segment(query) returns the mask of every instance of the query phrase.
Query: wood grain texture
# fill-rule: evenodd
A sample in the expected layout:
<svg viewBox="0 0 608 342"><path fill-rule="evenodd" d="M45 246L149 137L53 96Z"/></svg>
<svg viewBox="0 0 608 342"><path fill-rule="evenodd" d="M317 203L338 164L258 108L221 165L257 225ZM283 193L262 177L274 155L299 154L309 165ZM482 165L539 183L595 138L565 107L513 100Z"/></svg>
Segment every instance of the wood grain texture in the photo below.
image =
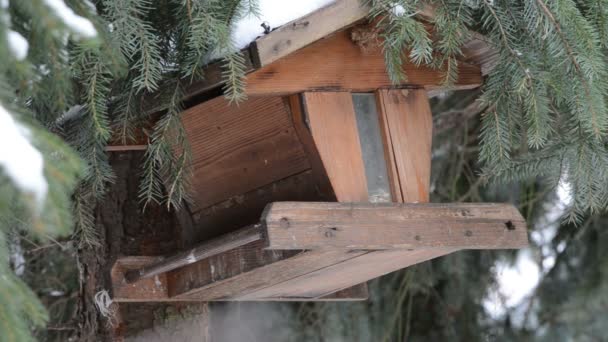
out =
<svg viewBox="0 0 608 342"><path fill-rule="evenodd" d="M152 277L196 262L228 251L258 240L262 239L261 232L261 225L250 225L234 232L229 233L215 239L212 239L190 249L163 259L163 260L145 266L137 270L133 270L126 273L125 277L128 283L133 283L138 280Z"/></svg>
<svg viewBox="0 0 608 342"><path fill-rule="evenodd" d="M303 94L303 98L310 131L321 160L338 201L343 202L360 202L368 200L367 185L353 104L351 94L347 92L312 92Z"/></svg>
<svg viewBox="0 0 608 342"><path fill-rule="evenodd" d="M152 278L142 279L136 282L130 284L126 282L125 275L129 270L137 270L148 265L162 260L162 257L136 256L118 258L111 269L112 291L112 300L116 302L130 302L153 301L169 301L167 289L166 275L162 274Z"/></svg>
<svg viewBox="0 0 608 342"><path fill-rule="evenodd" d="M323 197L328 198L328 201L336 201L335 195L326 171L313 138L306 122L306 115L304 112L304 105L301 94L290 95L287 99L292 113L293 124L299 139L308 157L309 162L311 166L311 171L316 182L316 186Z"/></svg>
<svg viewBox="0 0 608 342"><path fill-rule="evenodd" d="M475 203L435 204L363 203L278 202L270 204L264 214L263 220L269 249L309 249L332 248L361 249L417 249L422 248L453 247L463 249L504 249L525 247L527 243L527 230L525 220L512 204Z"/></svg>
<svg viewBox="0 0 608 342"><path fill-rule="evenodd" d="M310 165L293 127L288 107L282 98L252 98L238 105L231 105L223 98L217 98L194 107L184 112L182 119L192 151L192 162L193 212L236 195L241 194L309 169Z"/></svg>
<svg viewBox="0 0 608 342"><path fill-rule="evenodd" d="M344 28L360 20L365 18L368 13L369 8L359 0L338 0L309 14L288 23L254 41L251 46L252 56L254 63L258 66L265 66L302 48L334 32Z"/></svg>
<svg viewBox="0 0 608 342"><path fill-rule="evenodd" d="M241 300L255 300L259 298L264 298L270 294L281 297L289 297L295 294L308 298L320 297L351 286L354 284L366 281L400 269L456 251L456 249L444 248L437 248L433 249L421 249L412 251L402 250L369 251L343 262L314 271L298 278L283 282L268 289L264 289L241 296Z"/></svg>
<svg viewBox="0 0 608 342"><path fill-rule="evenodd" d="M177 298L169 297L167 283L167 274L162 274L146 279L141 279L134 283L127 283L125 277L125 272L157 263L162 258L156 257L130 256L120 258L116 261L111 271L112 289L113 300L118 303L125 302L174 302L197 301L208 301L209 297L203 296L189 296L186 298L179 297ZM343 301L364 300L368 298L368 290L367 285L363 283L320 297L315 298L298 296L282 297L256 298L256 300L263 301ZM230 301L235 300L235 298L218 298L217 301ZM243 285L247 284L251 285L251 282L244 281ZM253 275L255 278L255 273L246 275L248 277Z"/></svg>
<svg viewBox="0 0 608 342"><path fill-rule="evenodd" d="M265 243L258 241L247 245L218 256L210 258L174 271L167 275L169 297L176 299L189 300L238 300L247 293L270 287L278 283L283 282L356 256L365 252L346 252L338 250L328 251L271 251L263 249ZM299 294L295 293L292 297L302 298ZM271 295L267 298L276 297Z"/></svg>
<svg viewBox="0 0 608 342"><path fill-rule="evenodd" d="M310 169L245 193L237 195L196 212L193 216L195 222L192 242L197 243L218 237L247 225L258 223L266 204L277 201L330 201L334 199L322 195L316 184L316 180Z"/></svg>
<svg viewBox="0 0 608 342"><path fill-rule="evenodd" d="M379 88L395 86L390 80L386 71L382 50L379 45L365 51L351 41L349 30L344 30L310 45L253 72L248 75L246 91L249 95L289 94L313 90L337 90L362 92L375 90ZM409 80L400 86L417 86L432 89L443 87L444 74L442 70L419 66L404 60L403 66ZM457 89L467 89L476 88L482 84L481 68L462 62L459 65L459 77L454 86Z"/></svg>
<svg viewBox="0 0 608 342"><path fill-rule="evenodd" d="M389 140L385 142L391 146L387 149L393 153L389 159L389 170L392 170L392 176L393 187L399 186L402 197L398 202L428 202L428 188L430 184L432 135L432 115L426 91L422 89L401 90L397 89L382 89L377 91L377 101L385 135Z"/></svg>

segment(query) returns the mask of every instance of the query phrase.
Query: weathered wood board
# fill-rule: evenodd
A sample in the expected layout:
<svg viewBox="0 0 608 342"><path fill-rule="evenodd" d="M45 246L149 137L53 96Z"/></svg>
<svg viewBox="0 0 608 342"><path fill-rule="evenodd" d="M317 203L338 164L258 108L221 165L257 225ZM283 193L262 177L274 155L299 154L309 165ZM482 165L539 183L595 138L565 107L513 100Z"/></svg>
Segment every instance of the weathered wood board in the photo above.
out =
<svg viewBox="0 0 608 342"><path fill-rule="evenodd" d="M285 94L316 90L327 90L361 92L374 91L379 88L396 86L391 82L387 73L381 46L374 46L364 51L350 38L349 30L344 30L312 44L247 75L247 94L253 96ZM429 67L416 65L408 61L403 61L403 67L408 77L408 81L400 86L410 86L423 87L428 89L443 88L444 72L440 69L434 69ZM459 62L459 76L453 87L455 89L468 89L475 88L481 85L482 81L481 68L477 66Z"/></svg>
<svg viewBox="0 0 608 342"><path fill-rule="evenodd" d="M527 245L527 230L525 220L512 204L487 203L423 204L378 203L277 202L269 205L262 220L269 249L310 249L333 248L360 249L410 249L448 247L463 249L497 249L520 248Z"/></svg>
<svg viewBox="0 0 608 342"><path fill-rule="evenodd" d="M346 257L356 256L358 254L346 255L340 251L317 253L318 252L289 251L281 252L264 250L264 244L259 240L177 269L171 272L159 274L149 278L140 279L132 283L127 282L125 275L129 270L137 270L163 261L161 257L124 257L117 260L112 270L113 301L118 302L150 302L211 301L239 300L240 296L256 290L265 289L277 283L289 280L295 276L315 270L318 265L330 266ZM359 284L343 290L320 297L308 297L295 294L286 297L270 296L266 298L258 298L254 300L275 301L324 301L365 300L368 296L366 284Z"/></svg>
<svg viewBox="0 0 608 342"><path fill-rule="evenodd" d="M351 93L345 92L311 92L303 94L306 119L316 148L338 201L343 202L352 202L367 201L368 197L366 179Z"/></svg>
<svg viewBox="0 0 608 342"><path fill-rule="evenodd" d="M349 287L354 284L366 281L406 267L438 257L459 250L454 248L437 248L435 249L422 249L410 251L404 250L394 250L368 251L346 261L314 271L300 277L276 285L271 288L260 290L241 296L239 300L258 300L269 295L283 297L289 297L296 294L303 297L314 298L323 296Z"/></svg>
<svg viewBox="0 0 608 342"><path fill-rule="evenodd" d="M366 4L359 0L339 0L331 3L326 6L282 26L268 34L261 37L256 40L251 44L252 58L256 67L263 67L304 47L334 32L351 25L356 22L365 18L368 13L369 8Z"/></svg>
<svg viewBox="0 0 608 342"><path fill-rule="evenodd" d="M224 98L220 97L191 108L183 113L182 120L192 152L192 182L194 211L204 208L233 196L244 193L311 168L308 159L294 130L289 109L284 100L280 97L260 98L252 98L238 105L230 104Z"/></svg>
<svg viewBox="0 0 608 342"><path fill-rule="evenodd" d="M381 89L376 92L376 97L381 124L384 131L386 150L389 156L388 164L390 178L396 202L428 202L428 191L430 180L431 150L432 140L432 115L426 91L422 89L410 89L406 90L394 89Z"/></svg>

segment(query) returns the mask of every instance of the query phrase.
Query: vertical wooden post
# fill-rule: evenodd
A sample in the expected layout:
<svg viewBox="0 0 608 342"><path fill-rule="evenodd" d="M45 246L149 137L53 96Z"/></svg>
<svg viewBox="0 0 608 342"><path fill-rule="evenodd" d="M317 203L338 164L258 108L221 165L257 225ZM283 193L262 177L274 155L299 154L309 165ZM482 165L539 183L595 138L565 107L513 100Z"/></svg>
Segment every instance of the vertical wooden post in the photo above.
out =
<svg viewBox="0 0 608 342"><path fill-rule="evenodd" d="M337 199L340 202L366 202L368 198L367 185L356 120L352 99L352 95L348 92L309 92L302 95L306 112L306 117L312 137Z"/></svg>
<svg viewBox="0 0 608 342"><path fill-rule="evenodd" d="M393 190L394 202L429 202L429 192L431 160L432 128L432 114L425 89L380 89L376 93L381 123L384 133L389 173Z"/></svg>

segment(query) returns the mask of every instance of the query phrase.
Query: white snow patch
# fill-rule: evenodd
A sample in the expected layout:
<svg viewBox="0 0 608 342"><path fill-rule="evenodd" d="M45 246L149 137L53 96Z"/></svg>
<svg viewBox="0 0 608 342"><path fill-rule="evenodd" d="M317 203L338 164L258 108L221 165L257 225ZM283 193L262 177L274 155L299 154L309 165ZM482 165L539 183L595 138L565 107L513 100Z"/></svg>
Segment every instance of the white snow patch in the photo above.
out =
<svg viewBox="0 0 608 342"><path fill-rule="evenodd" d="M75 32L84 37L94 37L98 34L93 24L87 19L83 17L78 15L70 8L65 4L63 0L43 0L63 21L67 26Z"/></svg>
<svg viewBox="0 0 608 342"><path fill-rule="evenodd" d="M6 109L0 105L0 166L12 181L24 192L34 195L40 209L43 205L48 189L48 185L44 175L44 161L40 152L30 144L28 140L29 136L29 130L15 121Z"/></svg>
<svg viewBox="0 0 608 342"><path fill-rule="evenodd" d="M498 280L498 288L491 291L488 297L484 301L484 306L490 315L497 318L503 315L507 309L515 307L534 291L540 280L541 271L538 265L534 260L530 250L524 249L518 254L517 259L514 265L501 260L496 263L496 273Z"/></svg>
<svg viewBox="0 0 608 342"><path fill-rule="evenodd" d="M24 254L19 238L13 238L9 245L10 255L10 261L13 267L14 271L17 276L23 276L25 269L25 261Z"/></svg>
<svg viewBox="0 0 608 342"><path fill-rule="evenodd" d="M491 317L498 318L506 314L508 310L512 310L516 314L513 323L518 324L524 323L521 316L525 310L521 310L522 305L528 302L543 276L551 270L555 264L557 254L552 246L552 242L558 232L560 219L572 202L572 198L570 194L570 186L566 179L566 175L563 175L556 190L557 199L548 205L546 214L537 224L538 228L530 234L530 238L539 249L540 263L536 261L531 248L526 248L519 251L514 266L501 260L497 261L495 265L498 285L496 289L492 289L484 301L484 307ZM557 252L561 252L567 247L563 241L556 247Z"/></svg>
<svg viewBox="0 0 608 342"><path fill-rule="evenodd" d="M29 43L21 34L17 32L12 30L7 30L7 38L9 45L9 47L14 56L19 60L22 60L26 58L28 53L29 47Z"/></svg>
<svg viewBox="0 0 608 342"><path fill-rule="evenodd" d="M334 0L318 0L296 1L274 0L259 0L258 2L261 15L258 17L251 15L242 19L237 23L233 34L233 38L238 48L244 48L257 37L263 35L264 29L260 24L266 23L273 29L292 21L329 4Z"/></svg>

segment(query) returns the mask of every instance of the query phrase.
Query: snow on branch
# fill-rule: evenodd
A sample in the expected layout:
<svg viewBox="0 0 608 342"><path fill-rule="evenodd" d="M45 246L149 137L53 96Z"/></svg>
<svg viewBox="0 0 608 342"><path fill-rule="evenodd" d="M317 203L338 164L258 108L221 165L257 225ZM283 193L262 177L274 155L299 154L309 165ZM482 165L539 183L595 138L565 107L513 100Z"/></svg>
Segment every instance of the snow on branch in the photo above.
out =
<svg viewBox="0 0 608 342"><path fill-rule="evenodd" d="M17 187L24 192L33 195L39 208L43 205L48 189L48 185L44 175L44 161L41 153L30 143L29 138L30 133L28 129L15 121L9 112L4 107L0 105L0 167Z"/></svg>

